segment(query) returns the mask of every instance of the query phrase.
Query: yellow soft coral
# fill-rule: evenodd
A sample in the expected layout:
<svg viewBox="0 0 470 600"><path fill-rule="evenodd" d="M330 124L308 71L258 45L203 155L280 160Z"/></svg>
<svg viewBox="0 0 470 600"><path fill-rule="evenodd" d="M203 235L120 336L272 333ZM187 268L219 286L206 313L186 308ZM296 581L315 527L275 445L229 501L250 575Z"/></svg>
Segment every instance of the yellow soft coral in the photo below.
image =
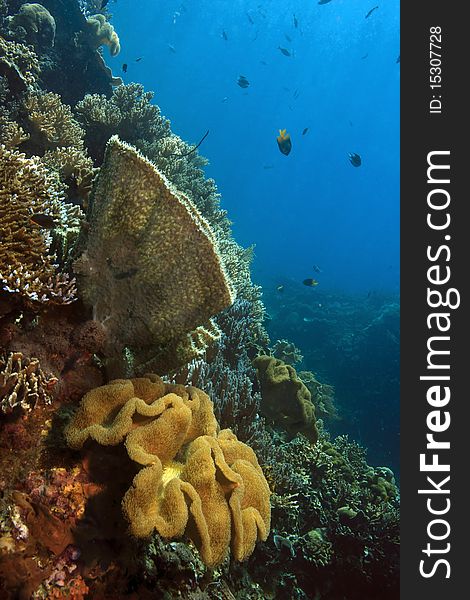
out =
<svg viewBox="0 0 470 600"><path fill-rule="evenodd" d="M108 46L111 56L116 56L120 51L120 43L119 38L112 25L107 21L105 16L101 14L98 14L91 16L87 19L88 35L88 39L91 46L95 49L102 45Z"/></svg>
<svg viewBox="0 0 470 600"><path fill-rule="evenodd" d="M235 560L244 561L252 552L257 540L266 540L270 525L270 493L268 485L253 450L238 440L229 429L216 434L218 425L214 417L212 403L206 394L196 388L165 383L154 374L145 377L128 380L116 380L107 385L91 391L85 396L77 413L65 432L66 439L72 448L80 448L89 437L104 445L116 445L124 441L129 457L144 467L135 477L132 486L125 494L122 505L130 526L130 532L137 537L147 537L155 528L162 537L173 538L187 534L198 548L205 563L212 567L223 561L230 546Z"/></svg>

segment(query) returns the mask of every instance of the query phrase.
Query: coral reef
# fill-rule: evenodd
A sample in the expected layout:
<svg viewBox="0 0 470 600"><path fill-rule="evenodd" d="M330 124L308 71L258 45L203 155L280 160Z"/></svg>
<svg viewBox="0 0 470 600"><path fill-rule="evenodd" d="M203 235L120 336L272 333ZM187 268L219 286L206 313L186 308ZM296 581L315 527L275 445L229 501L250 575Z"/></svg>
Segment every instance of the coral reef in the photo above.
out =
<svg viewBox="0 0 470 600"><path fill-rule="evenodd" d="M25 91L29 88L34 88L38 79L40 68L38 58L34 51L23 44L12 41L8 41L0 35L0 75L4 76L8 81L10 89L13 93L18 94Z"/></svg>
<svg viewBox="0 0 470 600"><path fill-rule="evenodd" d="M0 411L6 414L12 411L17 407L27 411L31 410L39 402L51 403L51 391L57 382L57 378L51 375L47 376L40 367L39 359L24 357L21 352L12 352L7 356L0 356Z"/></svg>
<svg viewBox="0 0 470 600"><path fill-rule="evenodd" d="M36 154L43 154L45 150L53 150L64 147L71 147L79 150L83 148L84 132L74 118L71 109L67 105L63 104L59 95L51 92L28 94L24 103L32 129L32 138L28 144L34 148Z"/></svg>
<svg viewBox="0 0 470 600"><path fill-rule="evenodd" d="M91 47L95 49L103 45L108 46L111 56L116 56L120 51L120 45L119 38L112 25L107 20L105 16L101 14L96 14L87 18L87 40Z"/></svg>
<svg viewBox="0 0 470 600"><path fill-rule="evenodd" d="M292 366L284 364L281 360L265 355L256 357L253 363L258 372L261 385L262 400L260 408L262 413L271 421L285 430L292 436L302 432L312 443L316 442L318 435L315 418L315 409L312 403L310 392L298 377L295 370Z"/></svg>
<svg viewBox="0 0 470 600"><path fill-rule="evenodd" d="M311 371L299 371L297 374L310 392L315 409L316 418L339 419L338 411L334 401L334 387L330 385L320 383Z"/></svg>
<svg viewBox="0 0 470 600"><path fill-rule="evenodd" d="M12 294L16 294L29 303L48 303L67 304L75 299L75 289L74 280L70 280L66 274L58 272L49 253L51 238L30 218L35 214L45 214L59 221L62 213L61 189L57 180L42 166L36 157L29 159L23 154L0 147L0 229L2 233L2 243L0 247L0 281L4 290Z"/></svg>
<svg viewBox="0 0 470 600"><path fill-rule="evenodd" d="M54 19L50 12L43 6L37 3L26 3L20 6L19 13L7 18L8 27L13 31L17 37L23 37L24 34L25 41L34 45L54 46L56 28L56 24Z"/></svg>
<svg viewBox="0 0 470 600"><path fill-rule="evenodd" d="M154 528L165 538L181 537L185 531L197 546L205 563L212 567L222 562L226 555L230 543L235 560L243 561L252 553L257 539L265 540L269 534L270 520L269 489L253 450L238 440L230 430L223 430L216 435L218 425L213 414L211 401L201 390L165 383L158 377L149 375L145 378L114 381L87 394L65 432L66 439L71 447L80 449L89 437L104 445L116 445L124 441L129 457L143 467L135 477L132 486L124 496L122 508L130 523L130 532L137 537L148 537ZM192 533L192 525L198 533ZM191 515L191 526L187 526Z"/></svg>
<svg viewBox="0 0 470 600"><path fill-rule="evenodd" d="M162 356L161 372L165 372L173 361L176 367L181 361L181 352L186 363L188 347L193 349L193 356L201 352L194 344L194 336L188 341L188 334L200 326L204 326L210 318L233 302L233 293L210 228L189 199L175 190L158 170L132 147L112 137L108 145L104 164L101 168L90 206L90 227L85 251L75 264L75 271L79 274L80 288L83 298L93 309L94 318L105 326L111 342L108 349L110 355L119 356L127 346L133 352L137 363L141 362L137 354L149 350L154 357ZM200 343L204 339L196 334L196 341ZM172 347L171 356L164 352Z"/></svg>
<svg viewBox="0 0 470 600"><path fill-rule="evenodd" d="M291 342L285 339L277 340L273 346L272 353L275 358L280 360L286 364L293 366L298 363L303 361L303 357L299 349Z"/></svg>

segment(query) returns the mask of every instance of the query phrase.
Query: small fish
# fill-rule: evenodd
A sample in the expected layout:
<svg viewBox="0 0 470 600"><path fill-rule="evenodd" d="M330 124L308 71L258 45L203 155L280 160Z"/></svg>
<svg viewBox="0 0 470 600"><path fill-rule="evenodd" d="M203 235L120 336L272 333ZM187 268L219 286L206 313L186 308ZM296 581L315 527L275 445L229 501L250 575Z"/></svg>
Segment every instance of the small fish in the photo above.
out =
<svg viewBox="0 0 470 600"><path fill-rule="evenodd" d="M288 49L278 46L278 48L284 56L290 57L292 56L291 53Z"/></svg>
<svg viewBox="0 0 470 600"><path fill-rule="evenodd" d="M137 273L139 269L135 267L133 268L132 268L127 271L116 273L114 274L114 278L117 280L121 280L132 277Z"/></svg>
<svg viewBox="0 0 470 600"><path fill-rule="evenodd" d="M252 24L253 26L254 22L254 21L250 14L247 12L245 13L251 25Z"/></svg>
<svg viewBox="0 0 470 600"><path fill-rule="evenodd" d="M298 27L298 19L297 19L295 14L293 14L293 23L295 28L297 29Z"/></svg>
<svg viewBox="0 0 470 600"><path fill-rule="evenodd" d="M138 57L136 60L135 58L135 62L139 62L144 58L142 57Z"/></svg>
<svg viewBox="0 0 470 600"><path fill-rule="evenodd" d="M368 53L367 53L361 57L362 60L367 58L368 57Z"/></svg>
<svg viewBox="0 0 470 600"><path fill-rule="evenodd" d="M292 148L292 144L290 134L286 133L286 129L282 129L284 130L279 130L279 136L277 136L277 141L279 149L281 153L287 156L290 152Z"/></svg>
<svg viewBox="0 0 470 600"><path fill-rule="evenodd" d="M172 53L176 53L176 51L175 47L171 44L168 43L167 45L169 49Z"/></svg>
<svg viewBox="0 0 470 600"><path fill-rule="evenodd" d="M284 34L286 39L288 42L292 42L292 38L287 34Z"/></svg>
<svg viewBox="0 0 470 600"><path fill-rule="evenodd" d="M128 68L128 64L124 63L122 65L122 70L125 74L126 73Z"/></svg>
<svg viewBox="0 0 470 600"><path fill-rule="evenodd" d="M222 100L223 103L227 101L228 99L228 97L224 97Z"/></svg>
<svg viewBox="0 0 470 600"><path fill-rule="evenodd" d="M222 32L222 37L226 42L228 39L228 37L226 32L225 31L224 29Z"/></svg>
<svg viewBox="0 0 470 600"><path fill-rule="evenodd" d="M284 285L281 284L276 287L277 292L282 293L284 290Z"/></svg>
<svg viewBox="0 0 470 600"><path fill-rule="evenodd" d="M318 285L319 283L319 282L312 278L308 278L304 280L303 281L302 283L306 286L310 287L314 287Z"/></svg>
<svg viewBox="0 0 470 600"><path fill-rule="evenodd" d="M303 321L307 323L311 323L315 321L316 320L310 317L305 317L304 316Z"/></svg>
<svg viewBox="0 0 470 600"><path fill-rule="evenodd" d="M290 88L289 88L286 86L282 86L283 91L290 92Z"/></svg>
<svg viewBox="0 0 470 600"><path fill-rule="evenodd" d="M37 213L30 216L30 220L35 224L44 229L52 229L58 226L58 222L55 221L52 216L42 213Z"/></svg>
<svg viewBox="0 0 470 600"><path fill-rule="evenodd" d="M321 5L327 4L328 3L332 1L330 0L319 0L318 4Z"/></svg>
<svg viewBox="0 0 470 600"><path fill-rule="evenodd" d="M266 61L262 60L260 60L260 64L267 66L268 64Z"/></svg>
<svg viewBox="0 0 470 600"><path fill-rule="evenodd" d="M396 60L396 63L400 63L400 56L399 54Z"/></svg>
<svg viewBox="0 0 470 600"><path fill-rule="evenodd" d="M270 164L266 165L264 165L263 168L264 169L266 170L274 168L274 165Z"/></svg>
<svg viewBox="0 0 470 600"><path fill-rule="evenodd" d="M322 273L322 272L321 268L317 265L315 265L317 264L313 265L313 268L314 272L318 273Z"/></svg>
<svg viewBox="0 0 470 600"><path fill-rule="evenodd" d="M299 97L300 93L300 92L297 88L294 92L293 97L295 99L297 99Z"/></svg>
<svg viewBox="0 0 470 600"><path fill-rule="evenodd" d="M177 11L176 10L173 16L173 24L177 24L176 23L177 18L181 16L181 13Z"/></svg>
<svg viewBox="0 0 470 600"><path fill-rule="evenodd" d="M307 127L303 129L302 134L303 136L306 135L309 129L308 127Z"/></svg>
<svg viewBox="0 0 470 600"><path fill-rule="evenodd" d="M359 154L355 153L349 153L348 157L350 162L354 167L358 167L361 166L362 162L361 156Z"/></svg>
<svg viewBox="0 0 470 600"><path fill-rule="evenodd" d="M237 81L238 85L242 88L246 88L249 87L250 84L246 77L242 75L240 75Z"/></svg>
<svg viewBox="0 0 470 600"><path fill-rule="evenodd" d="M369 11L366 15L365 18L367 19L375 10L379 8L378 4L377 6L374 7L370 10Z"/></svg>

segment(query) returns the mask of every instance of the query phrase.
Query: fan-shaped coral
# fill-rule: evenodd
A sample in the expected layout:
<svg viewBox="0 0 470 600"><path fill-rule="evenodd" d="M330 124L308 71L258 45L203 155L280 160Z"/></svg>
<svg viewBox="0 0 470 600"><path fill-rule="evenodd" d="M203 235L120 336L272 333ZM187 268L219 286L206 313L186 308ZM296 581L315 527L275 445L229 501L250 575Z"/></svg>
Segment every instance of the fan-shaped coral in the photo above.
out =
<svg viewBox="0 0 470 600"><path fill-rule="evenodd" d="M206 394L196 388L164 383L159 377L150 375L143 378L128 380L115 380L86 394L77 413L65 432L66 439L73 448L80 448L89 437L104 445L116 445L124 441L130 458L145 467L137 474L123 501L123 510L129 521L131 533L137 537L147 537L155 528L163 537L174 538L187 534L197 546L205 563L212 567L222 562L231 546L235 560L243 561L251 554L258 539L265 540L269 534L270 520L269 488L253 450L238 440L230 430L223 430L216 436L218 425L213 414L212 403Z"/></svg>
<svg viewBox="0 0 470 600"><path fill-rule="evenodd" d="M210 227L189 199L175 190L160 172L132 147L113 137L109 142L106 154L91 201L90 228L86 250L74 266L79 275L84 300L93 307L94 318L105 325L113 344L108 353L119 354L126 346L134 351L151 349L156 354L165 352L166 347L188 347L187 335L233 302L233 293ZM197 336L200 343L204 337Z"/></svg>

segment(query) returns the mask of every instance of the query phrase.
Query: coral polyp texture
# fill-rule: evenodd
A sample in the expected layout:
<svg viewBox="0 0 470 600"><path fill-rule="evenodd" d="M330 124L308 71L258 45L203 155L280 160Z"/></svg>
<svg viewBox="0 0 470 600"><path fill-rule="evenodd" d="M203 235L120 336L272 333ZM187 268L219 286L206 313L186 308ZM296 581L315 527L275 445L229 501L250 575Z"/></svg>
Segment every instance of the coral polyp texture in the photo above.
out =
<svg viewBox="0 0 470 600"><path fill-rule="evenodd" d="M207 325L206 332L215 327L209 324L210 318L233 303L234 294L219 253L216 241L209 225L188 198L176 190L160 172L133 147L113 136L108 144L105 156L90 203L89 218L90 227L85 251L75 264L75 270L79 275L80 290L86 303L92 306L94 318L105 326L112 345L107 352L119 354L125 347L135 352L148 349L157 354L171 347L176 357L181 349L194 348L193 357L204 349L205 334L198 327ZM197 344L203 345L199 351Z"/></svg>
<svg viewBox="0 0 470 600"><path fill-rule="evenodd" d="M165 538L176 538L186 534L197 547L205 564L211 568L221 563L227 555L230 546L234 559L243 562L253 551L257 540L267 540L270 526L270 491L255 454L251 448L238 440L230 430L219 431L209 396L197 388L165 383L154 374L141 378L113 381L86 394L79 409L65 431L65 436L70 446L78 450L90 437L102 445L115 445L124 442L129 457L143 467L134 478L132 485L123 498L122 508L129 522L130 532L136 537L148 537L154 529Z"/></svg>
<svg viewBox="0 0 470 600"><path fill-rule="evenodd" d="M51 375L47 376L40 367L38 358L27 358L20 352L12 352L5 356L0 356L0 411L7 414L17 407L21 407L24 411L29 411L40 401L50 404L51 398L51 392L58 379Z"/></svg>
<svg viewBox="0 0 470 600"><path fill-rule="evenodd" d="M315 416L315 408L312 402L310 392L297 375L295 369L276 358L264 355L256 358L253 363L258 372L258 376L261 384L262 398L260 409L263 414L276 425L287 431L292 437L301 432L314 444L318 438Z"/></svg>
<svg viewBox="0 0 470 600"><path fill-rule="evenodd" d="M11 151L0 145L0 229L2 241L0 245L0 284L4 290L34 304L52 302L58 304L67 304L75 299L75 283L67 275L59 272L49 251L51 237L48 232L40 228L31 218L35 214L47 215L59 221L62 215L61 188L58 180L41 165L37 157L29 158L16 151Z"/></svg>

